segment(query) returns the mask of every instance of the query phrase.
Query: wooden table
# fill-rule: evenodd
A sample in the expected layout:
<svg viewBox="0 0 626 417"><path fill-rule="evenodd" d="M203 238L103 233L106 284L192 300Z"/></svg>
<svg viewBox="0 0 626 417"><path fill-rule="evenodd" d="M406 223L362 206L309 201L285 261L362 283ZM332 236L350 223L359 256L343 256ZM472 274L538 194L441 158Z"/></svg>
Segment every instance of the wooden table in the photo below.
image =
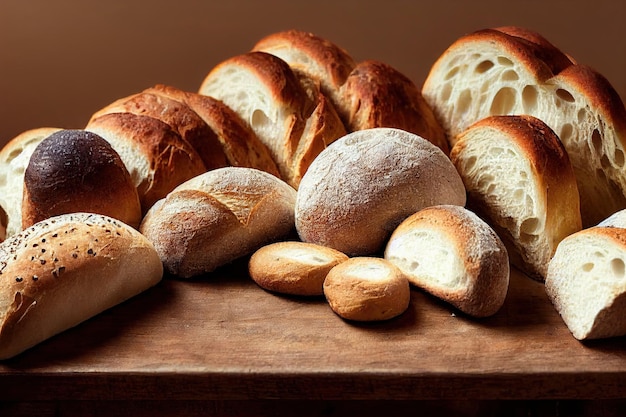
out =
<svg viewBox="0 0 626 417"><path fill-rule="evenodd" d="M139 415L138 410L152 410L151 416L171 410L202 411L204 415L217 415L228 410L230 415L245 415L241 399L255 403L255 415L262 415L272 398L285 401L292 413L300 407L298 415L329 415L327 407L361 407L359 415L375 415L377 404L401 404L414 410L413 401L436 400L448 407L471 403L471 411L487 400L535 401L608 400L611 405L626 397L626 337L583 343L573 338L545 295L542 285L513 270L506 303L495 316L481 320L464 317L442 302L414 289L409 310L400 317L384 323L354 324L336 316L322 298L306 299L276 295L262 290L246 276L246 262L239 262L201 279L186 282L167 279L149 291L35 347L12 360L0 363L0 402L4 402L4 411L31 410L38 405L59 415L89 415L83 411L118 403L117 415ZM345 400L367 400L358 406ZM275 405L266 415L278 414Z"/></svg>

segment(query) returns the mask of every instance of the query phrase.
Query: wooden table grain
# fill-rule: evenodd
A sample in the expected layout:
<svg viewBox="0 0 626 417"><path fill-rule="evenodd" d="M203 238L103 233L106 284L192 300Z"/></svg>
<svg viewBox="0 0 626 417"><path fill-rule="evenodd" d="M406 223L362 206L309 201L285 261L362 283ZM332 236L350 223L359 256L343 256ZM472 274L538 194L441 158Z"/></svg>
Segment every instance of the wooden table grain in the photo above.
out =
<svg viewBox="0 0 626 417"><path fill-rule="evenodd" d="M583 343L573 338L544 293L543 286L513 269L505 306L495 315L486 319L468 318L423 292L413 288L410 308L401 316L388 322L361 324L346 322L333 313L323 298L284 297L262 290L247 276L245 260L204 277L186 282L167 278L156 287L61 334L0 365L0 401L18 402L83 401L125 401L270 400L488 400L615 399L626 398L626 337Z"/></svg>

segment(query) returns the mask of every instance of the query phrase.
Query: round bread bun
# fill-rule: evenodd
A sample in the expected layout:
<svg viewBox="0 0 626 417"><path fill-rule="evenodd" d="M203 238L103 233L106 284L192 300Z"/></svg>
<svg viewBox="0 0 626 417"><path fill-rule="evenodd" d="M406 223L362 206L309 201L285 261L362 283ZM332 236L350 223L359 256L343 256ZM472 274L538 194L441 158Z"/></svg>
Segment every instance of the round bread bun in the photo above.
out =
<svg viewBox="0 0 626 417"><path fill-rule="evenodd" d="M508 291L510 270L507 251L503 243L491 227L474 213L460 206L435 206L421 210L403 221L393 233L387 245L384 257L403 271L410 283L447 302L466 314L476 317L486 317L496 313L504 303Z"/></svg>
<svg viewBox="0 0 626 417"><path fill-rule="evenodd" d="M138 194L130 175L119 155L105 139L94 133L81 130L60 130L52 134L40 142L33 152L24 174L24 185L22 207L22 227L25 229L38 222L57 215L75 212L91 212L112 217L138 229L141 219L141 208Z"/></svg>
<svg viewBox="0 0 626 417"><path fill-rule="evenodd" d="M370 257L355 257L340 263L329 271L323 285L324 294L331 308L336 314L345 319L355 321L378 321L387 320L398 316L408 309L410 299L410 287L409 282L403 273L394 265L382 258Z"/></svg>
<svg viewBox="0 0 626 417"><path fill-rule="evenodd" d="M394 128L373 128L350 133L327 147L313 162L304 176L299 186L295 210L296 229L301 240L334 248L350 256L366 256L375 254L382 249L392 232L402 220L423 208L434 205L451 204L463 206L466 201L466 192L461 178L449 159L438 147L418 135Z"/></svg>
<svg viewBox="0 0 626 417"><path fill-rule="evenodd" d="M267 245L254 252L249 261L249 275L260 287L270 291L284 294L308 296L316 296L323 295L323 284L327 274L333 267L348 259L347 255L328 247L297 241L285 241Z"/></svg>

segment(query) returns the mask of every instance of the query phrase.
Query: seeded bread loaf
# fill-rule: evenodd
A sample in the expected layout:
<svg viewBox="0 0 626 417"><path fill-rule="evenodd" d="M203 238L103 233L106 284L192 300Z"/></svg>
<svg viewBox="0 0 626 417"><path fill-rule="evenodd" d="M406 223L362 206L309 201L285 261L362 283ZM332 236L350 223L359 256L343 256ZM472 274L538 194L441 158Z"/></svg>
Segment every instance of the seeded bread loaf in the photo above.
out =
<svg viewBox="0 0 626 417"><path fill-rule="evenodd" d="M57 216L38 223L0 243L0 342L0 359L7 359L128 299L157 284L162 279L163 267L155 249L138 231L110 217L85 213L77 213Z"/></svg>

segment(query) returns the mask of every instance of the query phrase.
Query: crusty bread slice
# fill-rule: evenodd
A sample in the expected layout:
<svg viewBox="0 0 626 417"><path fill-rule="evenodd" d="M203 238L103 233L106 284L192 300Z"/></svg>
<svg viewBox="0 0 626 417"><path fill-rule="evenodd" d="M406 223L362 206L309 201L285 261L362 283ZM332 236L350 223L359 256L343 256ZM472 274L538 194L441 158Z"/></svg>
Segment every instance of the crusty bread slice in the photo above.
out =
<svg viewBox="0 0 626 417"><path fill-rule="evenodd" d="M460 134L450 156L462 178L468 193L468 206L485 218L499 234L507 246L513 263L538 280L544 280L547 265L559 242L567 236L582 229L581 222L578 192L574 175L568 156L558 138L544 122L531 116L491 116L479 121Z"/></svg>
<svg viewBox="0 0 626 417"><path fill-rule="evenodd" d="M434 64L423 86L422 93L446 131L452 145L457 141L456 136L476 121L492 115L506 115L525 114L534 116L545 122L560 138L568 153L575 172L580 193L583 225L588 226L594 225L614 212L626 206L626 178L624 150L626 146L626 111L618 95L607 80L592 69L576 63L538 34L526 29L510 27L505 28L482 30L462 37L452 44Z"/></svg>
<svg viewBox="0 0 626 417"><path fill-rule="evenodd" d="M291 185L297 187L302 176L315 156L329 144L346 133L343 124L333 107L321 93L317 91L315 85L301 73L296 74L285 61L273 55L263 52L249 52L223 61L211 70L202 83L198 93L221 100L241 116L268 148L281 173L281 177Z"/></svg>
<svg viewBox="0 0 626 417"><path fill-rule="evenodd" d="M579 340L605 338L626 335L626 229L609 227L593 227L581 231L566 238L560 243L554 256L550 262L545 282L545 289L550 299L574 337Z"/></svg>

